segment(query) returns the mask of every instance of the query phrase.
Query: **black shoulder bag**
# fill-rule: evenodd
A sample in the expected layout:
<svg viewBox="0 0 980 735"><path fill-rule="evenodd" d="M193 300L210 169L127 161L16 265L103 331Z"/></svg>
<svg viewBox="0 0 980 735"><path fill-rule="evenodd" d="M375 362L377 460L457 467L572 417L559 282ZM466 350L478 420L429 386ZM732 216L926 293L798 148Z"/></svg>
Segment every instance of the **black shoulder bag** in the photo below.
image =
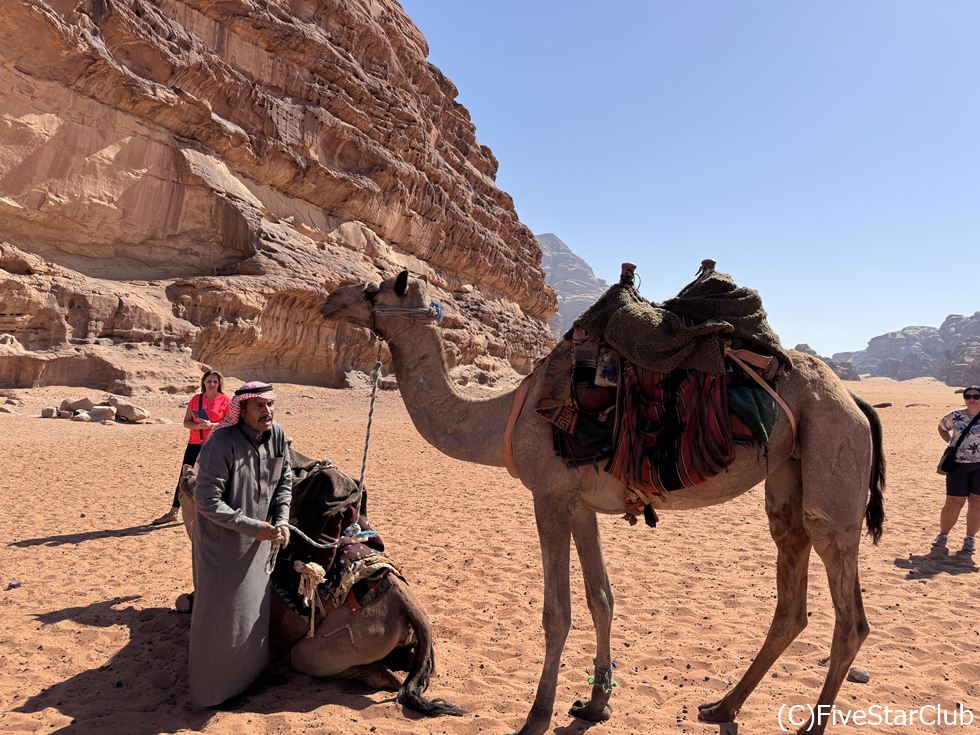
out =
<svg viewBox="0 0 980 735"><path fill-rule="evenodd" d="M959 448L969 434L972 428L980 419L980 414L979 412L964 429L953 446L947 446L942 455L937 467L937 473L941 475L945 475L954 470L956 466L956 455Z"/></svg>

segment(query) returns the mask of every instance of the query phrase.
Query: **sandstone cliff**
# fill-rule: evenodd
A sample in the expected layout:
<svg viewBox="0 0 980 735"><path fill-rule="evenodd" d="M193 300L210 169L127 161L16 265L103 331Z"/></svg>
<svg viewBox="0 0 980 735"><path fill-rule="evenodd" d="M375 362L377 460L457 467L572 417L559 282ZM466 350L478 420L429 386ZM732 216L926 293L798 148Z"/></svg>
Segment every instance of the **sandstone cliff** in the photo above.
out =
<svg viewBox="0 0 980 735"><path fill-rule="evenodd" d="M548 322L556 338L560 338L572 325L577 316L596 301L608 288L608 284L601 279L597 278L590 266L570 249L562 240L551 232L535 236L542 252L542 267L545 273L546 283L554 288L558 299L558 312Z"/></svg>
<svg viewBox="0 0 980 735"><path fill-rule="evenodd" d="M496 160L475 138L475 129L451 82L427 60L426 40L394 0L9 0L0 29L0 334L0 385L74 383L119 390L142 384L194 380L198 361L238 376L340 385L347 370L370 366L377 350L368 333L321 321L316 309L327 292L341 283L386 277L404 267L426 277L446 310L447 359L452 366L481 360L486 370L509 366L523 373L551 341L544 321L555 311L555 294L545 285L535 238L518 220L510 197L495 186Z"/></svg>
<svg viewBox="0 0 980 735"><path fill-rule="evenodd" d="M939 328L927 326L912 326L872 338L865 350L833 354L834 360L850 360L858 372L902 380L918 377L929 376L937 378L952 386L980 383L980 311L971 316L949 315Z"/></svg>

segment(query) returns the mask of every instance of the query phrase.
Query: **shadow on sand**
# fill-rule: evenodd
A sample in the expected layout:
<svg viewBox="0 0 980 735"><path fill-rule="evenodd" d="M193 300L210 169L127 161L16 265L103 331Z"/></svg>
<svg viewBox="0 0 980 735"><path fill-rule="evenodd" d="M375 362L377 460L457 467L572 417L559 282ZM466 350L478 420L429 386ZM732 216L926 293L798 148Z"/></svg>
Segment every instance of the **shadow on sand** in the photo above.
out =
<svg viewBox="0 0 980 735"><path fill-rule="evenodd" d="M32 696L13 711L32 714L52 707L73 721L54 733L124 732L130 735L153 735L181 730L199 731L217 713L211 710L194 710L188 700L186 673L190 616L163 608L117 607L141 598L130 596L111 599L86 606L67 608L34 616L40 623L53 624L69 620L79 625L103 628L125 625L129 630L129 642L106 663L55 684ZM320 681L292 671L284 664L277 669L287 676L289 682L281 687L246 693L247 703L237 712L223 715L229 717L242 713L310 712L325 704L359 710L380 703L365 695L369 690L354 682ZM404 712L409 719L417 713Z"/></svg>
<svg viewBox="0 0 980 735"><path fill-rule="evenodd" d="M109 529L27 539L11 542L8 546L23 548L38 546L54 547L69 544L76 544L88 541L110 538L131 537L141 536L151 532L172 527L179 522L175 521L174 523L157 526L152 526L148 524L117 529Z"/></svg>
<svg viewBox="0 0 980 735"><path fill-rule="evenodd" d="M933 551L926 555L910 555L906 558L900 557L894 560L895 566L907 570L906 579L927 579L942 574L956 575L979 572L980 568L976 564L972 554L960 552L951 555L944 549Z"/></svg>

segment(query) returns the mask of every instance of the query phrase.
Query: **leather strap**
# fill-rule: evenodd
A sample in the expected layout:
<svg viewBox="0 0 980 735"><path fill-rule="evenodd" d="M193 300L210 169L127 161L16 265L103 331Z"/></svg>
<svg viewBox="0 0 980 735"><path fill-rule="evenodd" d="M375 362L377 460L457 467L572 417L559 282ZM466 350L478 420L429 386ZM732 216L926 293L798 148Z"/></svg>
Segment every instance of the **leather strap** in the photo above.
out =
<svg viewBox="0 0 980 735"><path fill-rule="evenodd" d="M964 429L958 438L954 446L954 453L958 451L970 431L980 418L980 413L978 413Z"/></svg>
<svg viewBox="0 0 980 735"><path fill-rule="evenodd" d="M769 393L786 414L790 424L792 439L792 450L791 454L794 458L799 456L799 445L797 424L795 416L785 402L757 373L735 354L735 351L726 345L724 351L726 356L730 358L734 363L740 367L757 383L768 393Z"/></svg>
<svg viewBox="0 0 980 735"><path fill-rule="evenodd" d="M505 465L510 475L515 478L519 478L513 455L513 431L523 408L530 385L531 374L523 380L516 390L505 428L503 440L503 452Z"/></svg>

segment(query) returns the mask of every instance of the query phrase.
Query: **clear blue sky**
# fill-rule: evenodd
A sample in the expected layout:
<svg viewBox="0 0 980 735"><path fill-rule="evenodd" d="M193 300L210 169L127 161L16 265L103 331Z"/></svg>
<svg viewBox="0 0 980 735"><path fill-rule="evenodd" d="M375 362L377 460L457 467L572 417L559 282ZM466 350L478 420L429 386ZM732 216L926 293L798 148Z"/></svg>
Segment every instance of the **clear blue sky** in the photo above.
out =
<svg viewBox="0 0 980 735"><path fill-rule="evenodd" d="M712 1L403 0L403 6L430 43L430 58L459 88L459 101L470 110L480 143L490 146L500 163L497 184L513 196L520 219L535 233L553 232L609 282L617 280L621 260L637 262L644 295L657 301L671 296L692 278L702 258L712 257L741 284L758 288L784 345L807 342L822 354L863 348L870 337L909 325L938 325L950 313L971 314L980 309L976 275L980 236L980 0Z"/></svg>

